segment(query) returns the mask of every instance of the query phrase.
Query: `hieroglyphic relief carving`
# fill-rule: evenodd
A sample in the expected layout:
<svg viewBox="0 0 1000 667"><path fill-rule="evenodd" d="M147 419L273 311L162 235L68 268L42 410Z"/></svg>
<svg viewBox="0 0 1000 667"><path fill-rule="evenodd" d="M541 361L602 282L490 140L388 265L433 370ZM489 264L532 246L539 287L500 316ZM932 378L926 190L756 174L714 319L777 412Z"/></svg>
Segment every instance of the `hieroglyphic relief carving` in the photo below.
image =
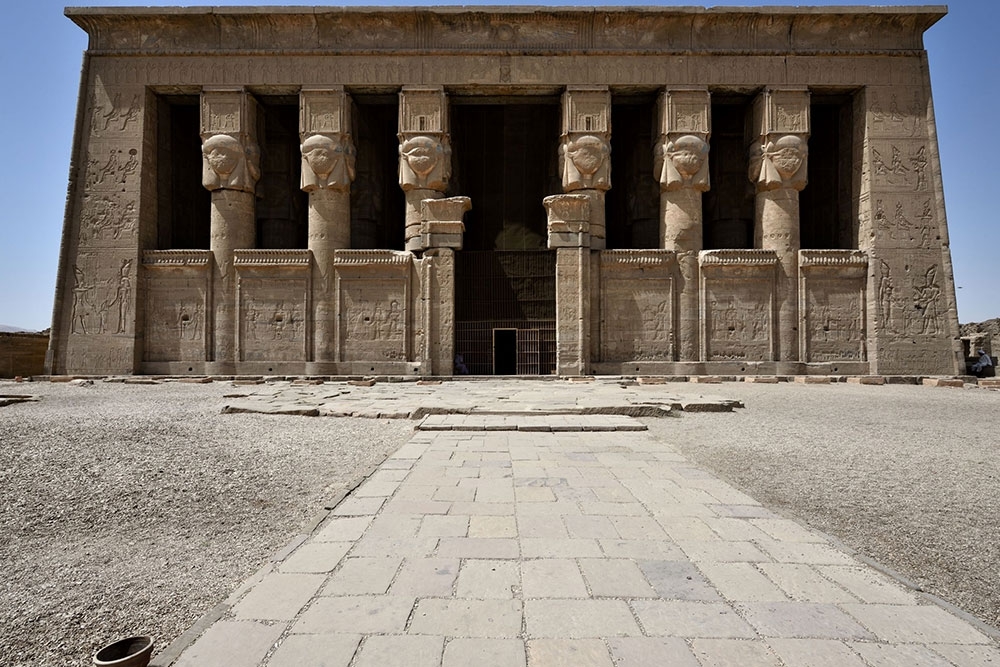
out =
<svg viewBox="0 0 1000 667"><path fill-rule="evenodd" d="M922 143L902 144L902 148L895 143L873 142L870 149L873 188L918 191L925 191L929 189L926 172L929 162L926 145Z"/></svg>
<svg viewBox="0 0 1000 667"><path fill-rule="evenodd" d="M919 313L919 335L936 335L943 327L941 307L942 293L937 274L938 268L936 264L930 267L925 273L922 280L915 279L913 285L913 302L916 309Z"/></svg>
<svg viewBox="0 0 1000 667"><path fill-rule="evenodd" d="M147 254L143 258L146 280L144 360L148 362L205 361L208 326L206 317L209 290L208 277L208 265L196 256L152 257ZM192 260L194 264L187 264L185 260Z"/></svg>
<svg viewBox="0 0 1000 667"><path fill-rule="evenodd" d="M124 199L119 192L95 192L84 195L79 233L80 241L85 243L94 240L117 240L130 237L136 232L138 222L137 201L132 198Z"/></svg>
<svg viewBox="0 0 1000 667"><path fill-rule="evenodd" d="M600 361L623 362L633 360L656 361L672 361L675 357L675 289L673 275L676 269L676 254L667 250L613 250L601 252Z"/></svg>
<svg viewBox="0 0 1000 667"><path fill-rule="evenodd" d="M935 337L945 330L945 306L938 264L933 264L923 272L916 270L907 270L909 277L909 292L903 291L897 284L892 265L880 258L877 279L877 314L881 324L881 330L899 337Z"/></svg>
<svg viewBox="0 0 1000 667"><path fill-rule="evenodd" d="M93 156L88 159L85 183L87 191L98 190L104 191L111 190L117 190L124 191L130 188L130 179L137 173L139 166L138 150L134 148L126 148L114 146L109 148L105 157Z"/></svg>
<svg viewBox="0 0 1000 667"><path fill-rule="evenodd" d="M873 137L919 138L924 136L926 123L927 105L924 93L918 87L907 93L903 87L900 92L872 89L869 94L868 116ZM888 93L888 104L883 101ZM900 98L905 101L900 103Z"/></svg>
<svg viewBox="0 0 1000 667"><path fill-rule="evenodd" d="M75 334L125 334L129 332L132 322L130 318L134 299L131 274L133 261L129 257L122 260L116 276L97 281L93 278L78 265L73 266L74 278L70 333ZM113 330L110 322L115 321Z"/></svg>
<svg viewBox="0 0 1000 667"><path fill-rule="evenodd" d="M707 361L764 361L771 360L772 312L770 284L761 281L725 279L713 279L706 288L705 301L708 312L706 345L708 352Z"/></svg>
<svg viewBox="0 0 1000 667"><path fill-rule="evenodd" d="M891 218L887 211L886 200L882 198L876 199L873 214L876 233L879 241L892 247L912 247L926 249L931 249L934 243L939 240L932 203L929 198L921 200L909 197L899 198L887 193L886 197L893 208Z"/></svg>
<svg viewBox="0 0 1000 667"><path fill-rule="evenodd" d="M342 326L341 343L342 359L346 361L406 361L406 310L405 285L400 281L372 279L350 279L341 281L341 293L340 297Z"/></svg>
<svg viewBox="0 0 1000 667"><path fill-rule="evenodd" d="M865 296L868 256L866 252L854 250L802 250L799 254L802 306L800 328L802 335L801 347L804 362L851 361L866 361Z"/></svg>
<svg viewBox="0 0 1000 667"><path fill-rule="evenodd" d="M240 319L239 358L243 361L301 361L305 359L307 336L308 279L304 276L298 277L283 270L280 277L273 273L274 269L259 273L244 275L242 268L239 283L239 305Z"/></svg>
<svg viewBox="0 0 1000 667"><path fill-rule="evenodd" d="M129 103L125 104L121 91L116 92L109 100L107 90L95 88L91 98L90 115L90 127L92 136L101 136L107 133L125 133L130 127L138 122L142 109L142 96L138 93L133 94Z"/></svg>

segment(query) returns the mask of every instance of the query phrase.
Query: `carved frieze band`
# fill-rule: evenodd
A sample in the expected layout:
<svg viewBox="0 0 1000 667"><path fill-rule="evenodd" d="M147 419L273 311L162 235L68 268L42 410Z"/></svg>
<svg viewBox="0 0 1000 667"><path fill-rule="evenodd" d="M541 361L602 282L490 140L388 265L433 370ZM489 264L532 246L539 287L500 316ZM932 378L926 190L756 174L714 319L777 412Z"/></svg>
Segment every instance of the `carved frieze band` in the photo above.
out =
<svg viewBox="0 0 1000 667"><path fill-rule="evenodd" d="M723 250L708 250L699 252L699 263L703 268L730 266L763 267L772 267L777 265L778 259L776 252L772 250L756 249L725 249Z"/></svg>
<svg viewBox="0 0 1000 667"><path fill-rule="evenodd" d="M309 268L311 261L312 255L310 250L268 250L248 249L234 251L234 266L239 267L288 267Z"/></svg>
<svg viewBox="0 0 1000 667"><path fill-rule="evenodd" d="M370 266L375 267L401 269L408 269L413 257L412 253L403 251L381 250L339 250L334 253L333 264L339 267L348 267L352 266L361 267Z"/></svg>
<svg viewBox="0 0 1000 667"><path fill-rule="evenodd" d="M868 253L860 250L799 250L799 267L804 268L824 267L841 268L853 267L868 268Z"/></svg>
<svg viewBox="0 0 1000 667"><path fill-rule="evenodd" d="M207 250L145 250L142 256L143 267L176 267L180 266L199 267L207 267L212 260L212 252Z"/></svg>
<svg viewBox="0 0 1000 667"><path fill-rule="evenodd" d="M668 271L672 270L676 263L676 253L671 250L603 250L601 254L601 264L602 270L623 270L653 268Z"/></svg>

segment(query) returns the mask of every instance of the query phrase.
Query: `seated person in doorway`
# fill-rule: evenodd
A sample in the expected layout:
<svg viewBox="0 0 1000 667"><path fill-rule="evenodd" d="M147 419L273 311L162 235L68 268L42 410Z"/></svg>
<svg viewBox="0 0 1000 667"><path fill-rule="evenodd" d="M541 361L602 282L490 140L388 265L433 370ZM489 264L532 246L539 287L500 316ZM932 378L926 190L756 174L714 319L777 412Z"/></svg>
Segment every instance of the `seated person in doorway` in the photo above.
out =
<svg viewBox="0 0 1000 667"><path fill-rule="evenodd" d="M466 375L470 373L467 367L464 362L463 354L456 354L454 362L454 374L461 375Z"/></svg>
<svg viewBox="0 0 1000 667"><path fill-rule="evenodd" d="M972 364L971 369L974 374L978 377L984 377L987 371L985 369L992 367L993 365L991 357L986 353L984 349L981 348L976 351L979 356L978 360Z"/></svg>

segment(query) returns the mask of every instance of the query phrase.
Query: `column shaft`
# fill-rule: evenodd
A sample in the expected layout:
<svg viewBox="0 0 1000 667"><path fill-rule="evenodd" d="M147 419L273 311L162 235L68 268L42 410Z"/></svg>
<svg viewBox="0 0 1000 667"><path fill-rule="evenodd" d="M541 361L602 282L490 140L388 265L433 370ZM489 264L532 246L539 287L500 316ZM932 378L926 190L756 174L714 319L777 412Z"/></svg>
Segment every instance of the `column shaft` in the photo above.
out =
<svg viewBox="0 0 1000 667"><path fill-rule="evenodd" d="M256 227L254 194L238 190L221 189L211 192L211 247L214 257L213 281L214 327L213 360L216 364L216 372L222 373L233 372L231 366L236 360L236 341L238 330L236 318L236 272L233 264L234 250L254 248Z"/></svg>
<svg viewBox="0 0 1000 667"><path fill-rule="evenodd" d="M782 361L797 361L799 357L798 316L798 251L800 247L799 212L799 192L789 187L775 190L758 192L756 198L756 218L758 222L759 248L776 251L778 261L775 288L775 298L777 309L778 343L777 358Z"/></svg>
<svg viewBox="0 0 1000 667"><path fill-rule="evenodd" d="M350 247L350 192L325 189L309 192L308 231L308 244L313 256L312 299L314 317L313 354L312 362L336 362L337 348L336 344L337 326L335 307L333 266L335 250Z"/></svg>
<svg viewBox="0 0 1000 667"><path fill-rule="evenodd" d="M678 269L676 291L678 295L678 325L677 356L680 361L696 361L700 358L699 339L699 276L698 253L703 247L702 214L702 192L691 188L661 192L660 203L661 237L662 248L676 252Z"/></svg>

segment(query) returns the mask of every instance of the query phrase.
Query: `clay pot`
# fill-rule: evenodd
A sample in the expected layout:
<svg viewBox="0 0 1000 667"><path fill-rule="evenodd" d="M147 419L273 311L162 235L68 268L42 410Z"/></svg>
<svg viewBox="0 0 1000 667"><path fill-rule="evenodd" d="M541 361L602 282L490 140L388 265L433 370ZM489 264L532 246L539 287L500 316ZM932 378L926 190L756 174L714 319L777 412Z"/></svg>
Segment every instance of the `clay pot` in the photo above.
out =
<svg viewBox="0 0 1000 667"><path fill-rule="evenodd" d="M153 639L148 636L138 636L120 640L106 646L98 651L93 658L93 664L98 667L146 667L150 660L153 647Z"/></svg>

